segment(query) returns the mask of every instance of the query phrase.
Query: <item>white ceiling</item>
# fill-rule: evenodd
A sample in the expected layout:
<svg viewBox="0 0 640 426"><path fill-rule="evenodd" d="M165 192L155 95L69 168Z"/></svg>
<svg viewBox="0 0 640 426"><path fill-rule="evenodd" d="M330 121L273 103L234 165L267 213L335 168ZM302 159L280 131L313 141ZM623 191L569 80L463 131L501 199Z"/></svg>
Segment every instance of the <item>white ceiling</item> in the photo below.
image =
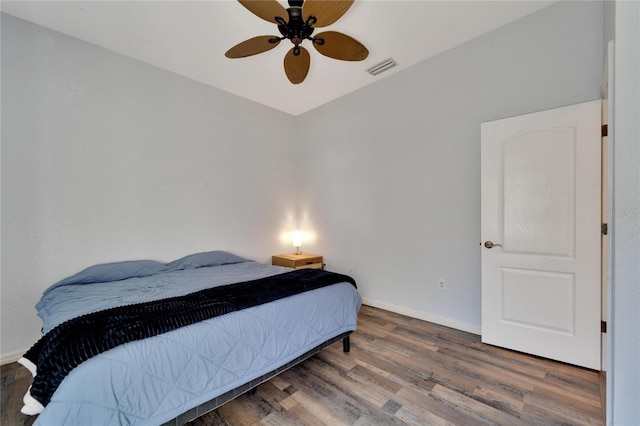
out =
<svg viewBox="0 0 640 426"><path fill-rule="evenodd" d="M355 90L384 78L551 4L556 1L499 0L495 1L473 0L468 1L396 0L357 0L345 15L332 25L322 29L339 31L354 37L369 49L369 57L361 62L346 62L324 57L305 43L311 54L311 65L308 76L302 84L292 85L285 76L283 69L283 57L291 45L285 41L270 51L243 59L228 59L223 55L227 49L248 38L259 35L279 35L276 26L255 16L235 0L162 1L2 1L1 8L3 12L60 32L251 100L294 115L298 115ZM366 69L390 57L398 61L398 66L376 77L369 75ZM286 1L279 1L283 6L288 7Z"/></svg>

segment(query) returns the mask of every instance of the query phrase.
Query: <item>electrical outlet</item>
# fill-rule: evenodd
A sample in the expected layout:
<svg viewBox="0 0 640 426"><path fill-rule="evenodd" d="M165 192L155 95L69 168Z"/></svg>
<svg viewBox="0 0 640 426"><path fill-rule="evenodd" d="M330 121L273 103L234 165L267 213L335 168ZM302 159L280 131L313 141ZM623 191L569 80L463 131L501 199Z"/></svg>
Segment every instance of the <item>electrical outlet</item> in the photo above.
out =
<svg viewBox="0 0 640 426"><path fill-rule="evenodd" d="M444 289L445 287L445 280L443 279L439 279L439 285L440 289Z"/></svg>

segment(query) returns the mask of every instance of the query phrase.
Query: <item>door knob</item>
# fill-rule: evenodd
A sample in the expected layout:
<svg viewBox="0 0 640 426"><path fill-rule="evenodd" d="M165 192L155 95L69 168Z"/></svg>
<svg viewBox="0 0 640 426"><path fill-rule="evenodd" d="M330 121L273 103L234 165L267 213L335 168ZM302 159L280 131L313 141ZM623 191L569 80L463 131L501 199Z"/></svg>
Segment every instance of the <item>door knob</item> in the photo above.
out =
<svg viewBox="0 0 640 426"><path fill-rule="evenodd" d="M502 245L500 244L495 244L491 241L486 241L484 244L485 247L489 249L490 249L494 247L502 247Z"/></svg>

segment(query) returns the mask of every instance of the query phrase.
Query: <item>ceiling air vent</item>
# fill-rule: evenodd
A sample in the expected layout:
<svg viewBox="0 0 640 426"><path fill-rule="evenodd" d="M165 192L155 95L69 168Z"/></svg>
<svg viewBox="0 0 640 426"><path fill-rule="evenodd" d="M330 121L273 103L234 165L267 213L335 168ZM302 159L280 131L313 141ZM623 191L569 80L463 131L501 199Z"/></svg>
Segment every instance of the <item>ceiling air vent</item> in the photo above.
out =
<svg viewBox="0 0 640 426"><path fill-rule="evenodd" d="M392 58L389 58L367 69L367 72L374 76L379 74L385 71L398 65Z"/></svg>

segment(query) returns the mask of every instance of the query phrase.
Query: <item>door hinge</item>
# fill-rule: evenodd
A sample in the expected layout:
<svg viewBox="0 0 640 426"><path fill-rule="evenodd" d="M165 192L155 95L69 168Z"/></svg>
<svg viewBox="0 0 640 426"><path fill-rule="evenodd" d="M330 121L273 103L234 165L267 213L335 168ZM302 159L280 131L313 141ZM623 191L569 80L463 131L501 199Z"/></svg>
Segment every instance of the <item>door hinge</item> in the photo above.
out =
<svg viewBox="0 0 640 426"><path fill-rule="evenodd" d="M601 223L601 231L602 235L608 235L608 225L607 223L603 223L602 225Z"/></svg>
<svg viewBox="0 0 640 426"><path fill-rule="evenodd" d="M603 124L602 126L601 124L601 137L607 137L608 135L608 126L607 124Z"/></svg>
<svg viewBox="0 0 640 426"><path fill-rule="evenodd" d="M607 322L605 321L601 321L601 333L607 333Z"/></svg>

